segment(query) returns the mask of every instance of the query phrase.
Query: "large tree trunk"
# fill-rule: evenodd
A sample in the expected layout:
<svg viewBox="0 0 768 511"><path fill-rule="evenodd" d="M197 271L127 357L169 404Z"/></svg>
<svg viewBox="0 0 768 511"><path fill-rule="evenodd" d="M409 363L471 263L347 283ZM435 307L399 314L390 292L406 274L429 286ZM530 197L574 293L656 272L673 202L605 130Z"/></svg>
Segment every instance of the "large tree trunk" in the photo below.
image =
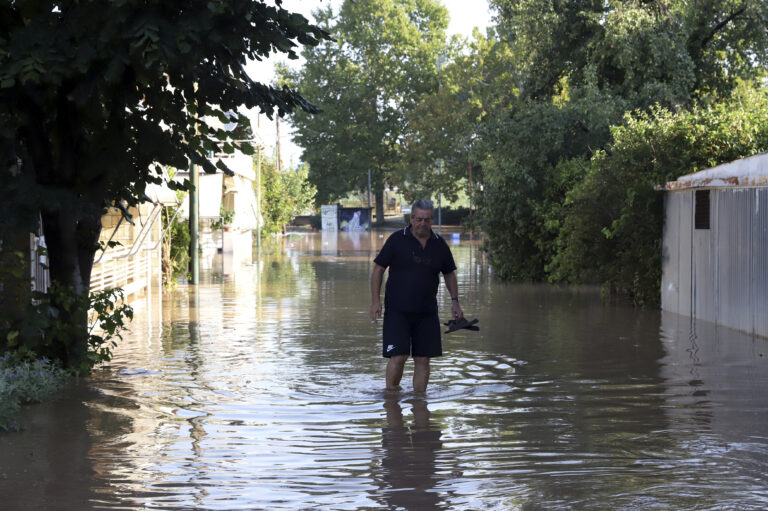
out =
<svg viewBox="0 0 768 511"><path fill-rule="evenodd" d="M11 325L15 325L21 322L27 313L31 298L30 274L29 261L30 235L26 231L16 235L5 238L0 246L0 265L6 266L0 273L0 306L3 318L9 320ZM17 254L22 254L20 259Z"/></svg>
<svg viewBox="0 0 768 511"><path fill-rule="evenodd" d="M66 367L78 367L87 355L88 327L87 306L89 289L94 257L101 229L101 216L94 215L78 221L66 211L43 211L41 214L48 252L50 278L52 285L72 289L78 299L79 307L67 306L66 297L55 292L50 295L52 304L57 308L62 321L74 327L69 332L54 340L52 356L59 358Z"/></svg>

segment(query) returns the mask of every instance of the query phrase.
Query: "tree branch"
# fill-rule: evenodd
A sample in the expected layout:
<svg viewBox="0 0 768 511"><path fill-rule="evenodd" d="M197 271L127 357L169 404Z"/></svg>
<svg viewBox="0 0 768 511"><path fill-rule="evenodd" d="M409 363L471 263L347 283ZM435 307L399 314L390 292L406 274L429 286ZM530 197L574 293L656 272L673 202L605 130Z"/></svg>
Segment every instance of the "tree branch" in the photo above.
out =
<svg viewBox="0 0 768 511"><path fill-rule="evenodd" d="M746 11L746 7L742 7L742 8L734 12L729 16L725 19L718 23L713 29L707 36L703 38L700 44L701 49L704 49L714 37L717 33L723 29L729 24Z"/></svg>

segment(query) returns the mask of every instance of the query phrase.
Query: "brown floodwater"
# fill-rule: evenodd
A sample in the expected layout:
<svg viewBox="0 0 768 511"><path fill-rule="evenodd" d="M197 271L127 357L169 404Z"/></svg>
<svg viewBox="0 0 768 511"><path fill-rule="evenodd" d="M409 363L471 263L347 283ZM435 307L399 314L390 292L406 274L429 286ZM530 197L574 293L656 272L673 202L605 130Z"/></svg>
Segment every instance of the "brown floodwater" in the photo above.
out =
<svg viewBox="0 0 768 511"><path fill-rule="evenodd" d="M155 509L390 509L443 510L765 509L768 502L768 341L675 315L604 304L597 288L497 283L473 240L452 239L465 314L479 318L480 332L460 331L444 336L444 357L434 360L430 387L425 396L412 393L408 363L402 393L384 393L379 324L370 323L368 275L385 233L296 234L262 247L258 262L231 275L207 273L197 288L183 285L150 306L136 305L136 318L108 366L66 388L55 400L22 411L23 432L0 434L0 509ZM450 303L441 284L439 301L446 316Z"/></svg>

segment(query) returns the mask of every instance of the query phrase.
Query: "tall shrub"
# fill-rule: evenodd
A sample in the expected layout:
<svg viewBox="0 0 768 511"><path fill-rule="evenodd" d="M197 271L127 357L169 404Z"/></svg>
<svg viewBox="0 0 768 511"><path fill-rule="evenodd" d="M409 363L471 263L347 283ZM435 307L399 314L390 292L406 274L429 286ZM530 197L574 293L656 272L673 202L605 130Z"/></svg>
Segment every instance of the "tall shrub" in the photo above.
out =
<svg viewBox="0 0 768 511"><path fill-rule="evenodd" d="M661 240L664 216L663 193L653 188L683 175L768 150L768 90L760 85L741 83L727 100L711 104L699 104L687 111L675 112L657 107L648 112L626 116L623 124L612 129L613 142L609 150L599 151L590 161L585 178L567 194L564 219L557 240L557 254L548 266L550 280L593 281L626 293L637 305L658 306L660 302Z"/></svg>

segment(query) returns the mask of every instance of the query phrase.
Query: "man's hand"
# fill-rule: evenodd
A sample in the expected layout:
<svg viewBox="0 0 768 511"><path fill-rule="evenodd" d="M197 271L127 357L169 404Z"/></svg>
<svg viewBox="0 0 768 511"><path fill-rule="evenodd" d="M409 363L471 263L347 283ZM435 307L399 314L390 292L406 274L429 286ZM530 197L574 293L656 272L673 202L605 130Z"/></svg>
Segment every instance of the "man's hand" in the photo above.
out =
<svg viewBox="0 0 768 511"><path fill-rule="evenodd" d="M452 300L452 315L453 319L456 319L461 318L464 316L463 311L458 301L454 300Z"/></svg>
<svg viewBox="0 0 768 511"><path fill-rule="evenodd" d="M458 301L459 292L456 272L454 271L444 275L444 279L446 287L452 300L452 318L457 319L463 317L463 311Z"/></svg>
<svg viewBox="0 0 768 511"><path fill-rule="evenodd" d="M376 323L378 318L381 317L381 302L377 300L372 302L370 309L370 316L372 323Z"/></svg>

